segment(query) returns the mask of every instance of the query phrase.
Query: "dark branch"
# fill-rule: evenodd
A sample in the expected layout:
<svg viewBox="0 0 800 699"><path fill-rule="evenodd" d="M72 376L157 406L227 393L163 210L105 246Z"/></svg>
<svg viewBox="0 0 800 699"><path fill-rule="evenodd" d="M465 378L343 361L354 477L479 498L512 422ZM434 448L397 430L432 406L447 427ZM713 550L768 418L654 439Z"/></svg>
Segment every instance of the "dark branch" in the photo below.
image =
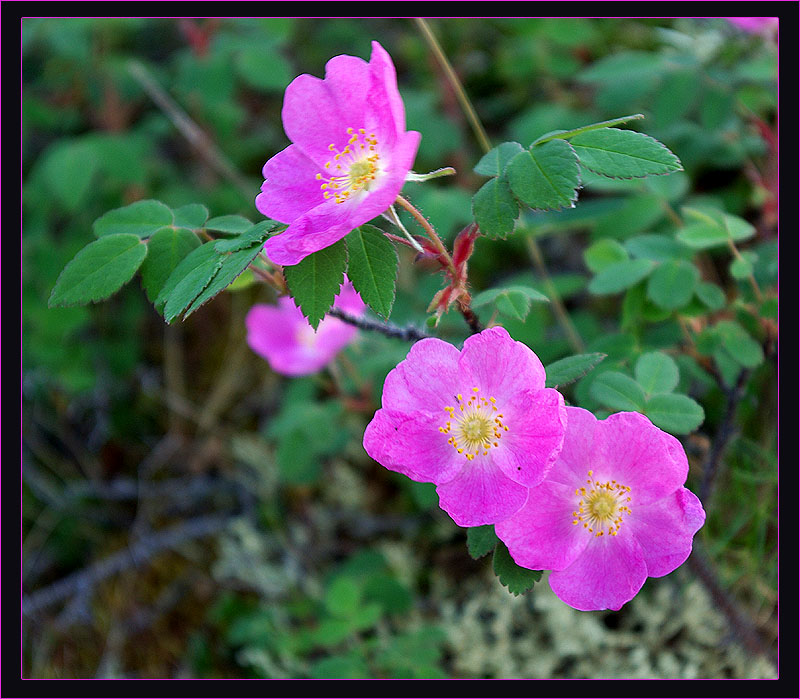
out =
<svg viewBox="0 0 800 699"><path fill-rule="evenodd" d="M351 315L337 308L332 308L328 311L328 315L335 317L362 330L374 331L389 337L406 341L416 341L427 338L432 337L420 330L415 326L409 325L404 328L390 324Z"/></svg>

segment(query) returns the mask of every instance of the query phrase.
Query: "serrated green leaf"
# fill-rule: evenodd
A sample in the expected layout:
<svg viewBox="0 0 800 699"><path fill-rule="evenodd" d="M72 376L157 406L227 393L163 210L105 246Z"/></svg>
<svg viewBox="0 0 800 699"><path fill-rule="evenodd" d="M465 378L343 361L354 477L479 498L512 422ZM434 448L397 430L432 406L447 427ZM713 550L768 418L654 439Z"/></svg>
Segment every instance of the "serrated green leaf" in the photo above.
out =
<svg viewBox="0 0 800 699"><path fill-rule="evenodd" d="M541 579L542 571L536 571L518 566L513 559L504 543L500 541L495 547L493 559L493 569L501 584L508 588L509 592L516 596L524 593L531 589Z"/></svg>
<svg viewBox="0 0 800 699"><path fill-rule="evenodd" d="M736 242L745 240L755 235L755 228L747 221L739 217L710 208L683 207L682 211L690 222L677 233L677 240L694 249L707 249L719 246L728 245L731 239Z"/></svg>
<svg viewBox="0 0 800 699"><path fill-rule="evenodd" d="M302 261L295 265L284 267L284 274L293 299L315 330L331 306L342 284L347 263L347 253L344 241L340 240L334 244L305 257Z"/></svg>
<svg viewBox="0 0 800 699"><path fill-rule="evenodd" d="M133 277L147 255L147 247L137 236L128 234L116 234L107 236L91 243L79 251L76 255L66 266L59 276L49 298L48 306L60 306L81 305L107 298L118 290Z"/></svg>
<svg viewBox="0 0 800 699"><path fill-rule="evenodd" d="M483 156L473 170L478 174L492 177L496 177L502 175L508 162L516 155L524 150L523 146L516 142L504 142L491 150Z"/></svg>
<svg viewBox="0 0 800 699"><path fill-rule="evenodd" d="M470 527L467 530L467 546L469 554L473 559L479 559L492 551L499 540L495 534L494 525L489 525Z"/></svg>
<svg viewBox="0 0 800 699"><path fill-rule="evenodd" d="M588 289L590 293L601 295L618 293L630 287L639 282L650 274L654 266L652 261L644 259L619 261L606 267L589 282Z"/></svg>
<svg viewBox="0 0 800 699"><path fill-rule="evenodd" d="M575 355L558 360L545 367L546 379L546 387L554 388L567 385L585 376L595 367L607 357L605 353L589 353L585 354Z"/></svg>
<svg viewBox="0 0 800 699"><path fill-rule="evenodd" d="M173 224L173 213L166 205L159 201L153 200L140 200L127 206L109 211L94 222L93 227L94 233L98 238L114 234L132 234L144 239L166 226Z"/></svg>
<svg viewBox="0 0 800 699"><path fill-rule="evenodd" d="M675 310L686 306L691 300L694 294L695 285L699 278L699 271L695 265L685 260L673 260L662 264L648 278L647 291L648 298L661 308L668 310Z"/></svg>
<svg viewBox="0 0 800 699"><path fill-rule="evenodd" d="M581 165L602 176L614 178L637 178L671 173L682 169L680 162L672 152L657 140L645 134L634 131L611 128L606 128L580 134L570 139Z"/></svg>
<svg viewBox="0 0 800 699"><path fill-rule="evenodd" d="M224 260L223 256L216 252L214 248L214 241L209 241L192 251L173 271L168 278L155 302L156 309L163 313L165 320L169 323L192 303L209 284Z"/></svg>
<svg viewBox="0 0 800 699"><path fill-rule="evenodd" d="M260 243L253 246L234 252L224 257L220 266L210 282L185 311L184 320L201 306L232 284L248 267L258 254L261 248Z"/></svg>
<svg viewBox="0 0 800 699"><path fill-rule="evenodd" d="M590 394L597 401L611 409L623 411L642 411L645 405L645 396L641 386L631 377L616 371L608 371L601 374L591 383Z"/></svg>
<svg viewBox="0 0 800 699"><path fill-rule="evenodd" d="M255 224L239 235L233 238L215 241L215 249L220 253L235 252L247 248L258 246L266 240L269 236L271 231L279 225L277 222L268 219Z"/></svg>
<svg viewBox="0 0 800 699"><path fill-rule="evenodd" d="M678 383L680 376L678 366L672 358L662 352L650 352L640 356L636 363L634 373L636 380L647 394L668 393L674 390Z"/></svg>
<svg viewBox="0 0 800 699"><path fill-rule="evenodd" d="M345 237L347 249L347 275L364 302L376 313L387 320L391 312L395 297L396 282L399 259L394 246L379 228L368 224L355 229Z"/></svg>
<svg viewBox="0 0 800 699"><path fill-rule="evenodd" d="M686 395L673 393L653 394L647 402L644 412L647 417L658 427L673 434L687 434L698 428L705 418L703 407Z"/></svg>
<svg viewBox="0 0 800 699"><path fill-rule="evenodd" d="M173 226L194 229L202 228L207 220L209 215L208 209L204 205L195 203L185 205L173 210L174 221Z"/></svg>
<svg viewBox="0 0 800 699"><path fill-rule="evenodd" d="M223 215L208 220L205 225L206 229L232 234L240 234L245 232L252 228L254 224L249 220L243 216L239 215Z"/></svg>
<svg viewBox="0 0 800 699"><path fill-rule="evenodd" d="M574 206L574 202L577 198L577 189L580 184L580 173L577 156L568 142L556 139L523 151L513 157L506 167L506 172L511 190L516 197L533 209L558 209Z"/></svg>
<svg viewBox="0 0 800 699"><path fill-rule="evenodd" d="M191 251L200 246L200 242L197 236L191 231L184 228L175 228L171 226L161 229L152 235L147 243L148 255L142 266L141 273L142 285L149 300L154 303L165 283L174 269Z"/></svg>
<svg viewBox="0 0 800 699"><path fill-rule="evenodd" d="M472 213L482 234L490 238L503 237L513 231L515 222L519 214L519 207L511 192L508 184L504 178L493 178L484 184L472 198Z"/></svg>
<svg viewBox="0 0 800 699"><path fill-rule="evenodd" d="M594 243L582 253L587 266L593 273L597 274L612 264L628 260L629 256L625 248L616 240L605 238Z"/></svg>
<svg viewBox="0 0 800 699"><path fill-rule="evenodd" d="M569 140L581 134L622 124L630 121L644 118L644 114L636 114L610 120L599 122L568 130L559 129L545 134L537 138L531 145L538 145L557 138L565 140Z"/></svg>
<svg viewBox="0 0 800 699"><path fill-rule="evenodd" d="M724 291L716 285L710 282L700 281L695 288L695 293L702 303L712 311L719 310L725 306L726 300Z"/></svg>

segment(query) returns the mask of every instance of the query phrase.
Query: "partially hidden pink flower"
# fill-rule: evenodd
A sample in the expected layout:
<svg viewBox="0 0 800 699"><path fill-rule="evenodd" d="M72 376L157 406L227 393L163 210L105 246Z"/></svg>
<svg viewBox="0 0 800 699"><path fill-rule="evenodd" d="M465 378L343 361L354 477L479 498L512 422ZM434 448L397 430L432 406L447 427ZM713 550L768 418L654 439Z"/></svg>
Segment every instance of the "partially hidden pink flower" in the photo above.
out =
<svg viewBox="0 0 800 699"><path fill-rule="evenodd" d="M512 339L504 328L494 327L466 339L462 352L452 345L436 338L424 339L413 345L407 357L388 374L383 387L382 406L365 430L364 448L371 457L384 466L416 481L436 483L441 507L461 526L474 526L499 522L520 509L528 497L528 488L541 482L553 465L561 447L566 426L564 400L559 392L545 388L545 370L536 355L525 345Z"/></svg>
<svg viewBox="0 0 800 699"><path fill-rule="evenodd" d="M324 80L307 74L300 75L287 87L282 110L282 119L286 133L293 143L268 161L263 168L264 183L255 201L257 209L266 216L289 225L286 230L268 240L264 246L271 260L282 265L294 265L310 254L333 244L354 229L381 214L396 200L414 160L420 139L420 133L405 130L405 109L397 87L395 68L388 54L377 42L373 42L370 62L348 55L336 56L327 62Z"/></svg>
<svg viewBox="0 0 800 699"><path fill-rule="evenodd" d="M347 345L355 338L357 331L355 327L331 316L323 318L315 331L289 296L278 298L278 306L259 304L252 307L246 317L247 341L252 350L267 360L275 372L290 376L297 376L315 373L326 365ZM334 302L333 306L355 316L361 316L366 306L348 280L342 287Z"/></svg>
<svg viewBox="0 0 800 699"><path fill-rule="evenodd" d="M681 565L691 553L693 536L704 523L705 513L698 498L684 486L688 470L687 456L678 440L654 426L643 414L629 412L617 413L598 421L590 412L576 407L567 407L567 433L558 460L543 482L532 491L526 505L494 528L518 565L535 570L552 570L548 581L556 596L578 610L619 609L636 595L648 577L662 577Z"/></svg>
<svg viewBox="0 0 800 699"><path fill-rule="evenodd" d="M726 17L725 19L730 23L749 33L756 34L769 34L778 27L779 19L776 17Z"/></svg>

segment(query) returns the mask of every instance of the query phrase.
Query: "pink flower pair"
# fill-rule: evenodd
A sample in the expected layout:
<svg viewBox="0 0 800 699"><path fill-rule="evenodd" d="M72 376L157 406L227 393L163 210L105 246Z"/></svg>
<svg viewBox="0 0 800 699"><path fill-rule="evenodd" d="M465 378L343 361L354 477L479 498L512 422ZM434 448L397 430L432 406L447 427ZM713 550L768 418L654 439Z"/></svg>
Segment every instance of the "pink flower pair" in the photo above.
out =
<svg viewBox="0 0 800 699"><path fill-rule="evenodd" d="M406 359L387 375L381 407L365 430L364 445L368 454L382 465L418 481L436 483L441 507L461 526L493 525L518 565L536 570L551 569L550 586L563 601L578 609L618 609L635 595L648 577L661 577L679 566L689 555L694 535L706 517L697 498L683 486L689 466L680 443L637 413L619 413L601 421L585 410L565 406L561 394L545 387L545 370L534 353L497 326L467 339L462 351L436 338L416 342Z"/></svg>

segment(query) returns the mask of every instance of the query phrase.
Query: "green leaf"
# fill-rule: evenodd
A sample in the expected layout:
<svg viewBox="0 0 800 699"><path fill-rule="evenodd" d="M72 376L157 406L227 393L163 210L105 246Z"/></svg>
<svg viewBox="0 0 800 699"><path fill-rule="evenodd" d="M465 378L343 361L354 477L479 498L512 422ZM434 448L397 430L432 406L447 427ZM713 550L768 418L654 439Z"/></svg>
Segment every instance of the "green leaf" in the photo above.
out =
<svg viewBox="0 0 800 699"><path fill-rule="evenodd" d="M94 234L98 237L114 234L132 234L142 238L147 238L165 226L173 224L173 212L164 204L155 200L140 200L129 205L108 212L95 221L93 225Z"/></svg>
<svg viewBox="0 0 800 699"><path fill-rule="evenodd" d="M580 173L577 157L569 143L559 139L533 147L518 154L508 163L506 171L511 189L516 197L533 209L558 209L574 206L574 202L577 198L577 189L580 184Z"/></svg>
<svg viewBox="0 0 800 699"><path fill-rule="evenodd" d="M493 559L493 572L498 576L500 583L508 588L509 592L516 596L530 590L541 578L542 574L541 570L536 571L518 566L511 556L503 542L498 542L495 549Z"/></svg>
<svg viewBox="0 0 800 699"><path fill-rule="evenodd" d="M251 226L245 231L236 237L222 240L215 241L215 249L220 253L235 252L247 248L260 245L269 237L271 231L280 224L276 222L268 219Z"/></svg>
<svg viewBox="0 0 800 699"><path fill-rule="evenodd" d="M159 230L151 236L147 244L148 250L148 255L142 266L141 275L143 287L149 300L154 302L172 272L177 266L189 253L200 245L198 237L190 230L169 226Z"/></svg>
<svg viewBox="0 0 800 699"><path fill-rule="evenodd" d="M590 393L593 398L602 404L614 410L627 411L642 411L645 405L645 395L640 385L631 377L616 371L608 371L599 375L592 383L590 387Z"/></svg>
<svg viewBox="0 0 800 699"><path fill-rule="evenodd" d="M236 234L244 233L253 227L254 224L246 218L240 215L223 215L208 220L205 225L206 229L225 233Z"/></svg>
<svg viewBox="0 0 800 699"><path fill-rule="evenodd" d="M209 284L225 259L214 248L214 241L209 241L192 251L173 271L168 278L155 302L156 309L163 313L165 320L169 323L186 309Z"/></svg>
<svg viewBox="0 0 800 699"><path fill-rule="evenodd" d="M514 224L519 214L519 207L511 192L507 181L503 178L493 178L484 184L472 198L472 211L481 233L491 238L504 237L514 229Z"/></svg>
<svg viewBox="0 0 800 699"><path fill-rule="evenodd" d="M695 293L702 303L707 306L710 310L714 311L719 310L725 306L726 298L724 291L716 285L710 282L700 281L695 288Z"/></svg>
<svg viewBox="0 0 800 699"><path fill-rule="evenodd" d="M675 389L679 380L679 368L673 359L662 352L650 352L640 356L635 366L634 374L637 381L647 394L668 393Z"/></svg>
<svg viewBox="0 0 800 699"><path fill-rule="evenodd" d="M686 395L671 393L662 393L652 395L647 402L644 413L657 427L674 434L687 434L698 428L703 421L705 416L702 406Z"/></svg>
<svg viewBox="0 0 800 699"><path fill-rule="evenodd" d="M545 367L546 379L546 387L552 388L567 385L585 376L595 367L607 357L605 353L589 353L570 356L553 362Z"/></svg>
<svg viewBox="0 0 800 699"><path fill-rule="evenodd" d="M629 259L628 251L618 242L612 239L605 238L592 244L589 248L585 249L583 254L586 265L593 273L597 274L612 264L625 261Z"/></svg>
<svg viewBox="0 0 800 699"><path fill-rule="evenodd" d="M614 178L635 178L667 174L683 169L678 159L668 148L652 137L635 131L609 128L579 134L569 140L582 166L602 176Z"/></svg>
<svg viewBox="0 0 800 699"><path fill-rule="evenodd" d="M492 551L499 540L495 533L494 525L484 525L482 526L469 527L467 530L467 544L469 555L474 559L479 559Z"/></svg>
<svg viewBox="0 0 800 699"><path fill-rule="evenodd" d="M648 298L661 308L669 310L675 310L686 306L691 300L694 294L695 286L699 278L699 272L695 265L685 260L673 260L662 264L655 270L648 280L647 291Z"/></svg>
<svg viewBox="0 0 800 699"><path fill-rule="evenodd" d="M399 259L394 246L379 228L371 225L364 225L355 229L345 237L347 252L347 275L365 303L376 313L384 318L388 318L394 304L397 273Z"/></svg>
<svg viewBox="0 0 800 699"><path fill-rule="evenodd" d="M491 150L483 156L473 170L478 174L493 177L502 175L508 162L516 155L524 150L523 146L516 142L504 142Z"/></svg>
<svg viewBox="0 0 800 699"><path fill-rule="evenodd" d="M333 615L345 619L352 617L357 611L360 605L361 599L361 592L360 588L352 578L345 576L340 576L333 580L326 592L324 601L326 609Z"/></svg>
<svg viewBox="0 0 800 699"><path fill-rule="evenodd" d="M224 257L222 262L212 279L206 287L188 307L184 315L184 320L201 306L229 286L244 272L259 253L262 246L258 243L252 247L234 252Z"/></svg>
<svg viewBox="0 0 800 699"><path fill-rule="evenodd" d="M194 203L185 205L173 210L174 222L173 226L194 229L198 229L203 227L208 218L209 213L206 207L200 204Z"/></svg>
<svg viewBox="0 0 800 699"><path fill-rule="evenodd" d="M689 247L696 249L706 249L729 244L730 239L736 242L745 240L755 235L755 228L747 221L739 217L728 214L712 208L683 207L682 210L687 219L693 219L677 233L677 239Z"/></svg>
<svg viewBox="0 0 800 699"><path fill-rule="evenodd" d="M656 234L643 234L627 239L624 243L625 249L634 257L647 259L659 262L665 262L680 257L685 254L685 250L672 236Z"/></svg>
<svg viewBox="0 0 800 699"><path fill-rule="evenodd" d="M493 303L498 312L505 316L522 321L529 314L531 302L549 302L548 298L543 294L529 287L519 286L493 289L482 291L473 298L472 306L476 308Z"/></svg>
<svg viewBox="0 0 800 699"><path fill-rule="evenodd" d="M588 288L589 292L598 295L613 294L618 293L634 285L649 275L654 265L652 261L644 259L619 261L606 267L590 281Z"/></svg>
<svg viewBox="0 0 800 699"><path fill-rule="evenodd" d="M738 323L734 321L723 320L716 324L715 330L725 351L742 366L748 368L755 368L763 362L764 356L761 345Z"/></svg>
<svg viewBox="0 0 800 699"><path fill-rule="evenodd" d="M69 140L51 145L42 157L42 172L48 187L60 203L70 212L76 211L85 200L89 193L91 184L97 169L97 161L92 148L85 140Z"/></svg>
<svg viewBox="0 0 800 699"><path fill-rule="evenodd" d="M630 121L644 118L644 114L637 114L600 122L569 130L558 130L542 135L533 142L532 145L538 145L557 138L568 140L585 133L618 125Z"/></svg>
<svg viewBox="0 0 800 699"><path fill-rule="evenodd" d="M751 251L745 251L733 260L730 266L730 273L734 279L741 280L748 278L753 272L753 267L758 259L758 255Z"/></svg>
<svg viewBox="0 0 800 699"><path fill-rule="evenodd" d="M131 279L147 255L147 247L137 236L120 234L109 236L91 243L79 251L59 275L48 302L48 307L59 306L82 305L107 298L118 290Z"/></svg>
<svg viewBox="0 0 800 699"><path fill-rule="evenodd" d="M328 247L311 254L295 265L284 267L284 273L289 289L296 303L315 330L332 305L335 297L341 286L347 264L347 251L344 241L340 240Z"/></svg>

